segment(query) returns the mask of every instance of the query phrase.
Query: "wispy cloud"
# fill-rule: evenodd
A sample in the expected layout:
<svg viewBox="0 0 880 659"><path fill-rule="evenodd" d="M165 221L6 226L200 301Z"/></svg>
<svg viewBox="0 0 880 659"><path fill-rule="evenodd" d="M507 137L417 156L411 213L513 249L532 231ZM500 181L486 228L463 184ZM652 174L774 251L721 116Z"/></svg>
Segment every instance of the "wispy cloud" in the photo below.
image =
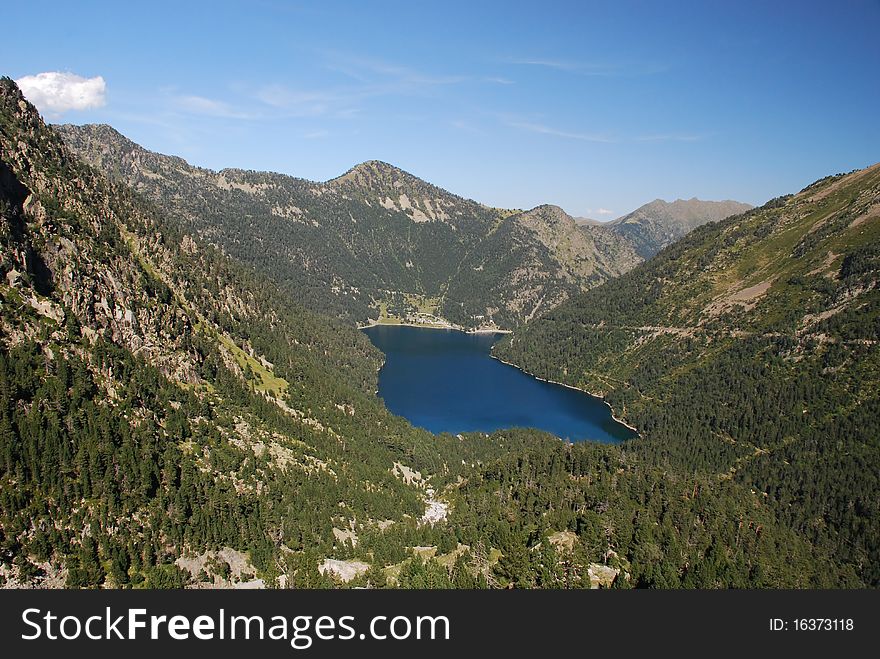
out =
<svg viewBox="0 0 880 659"><path fill-rule="evenodd" d="M317 87L307 87L281 82L270 83L259 86L236 84L229 86L233 95L230 100L213 98L167 89L161 91L167 98L166 109L175 112L237 120L265 120L308 117L323 117L339 119L350 119L362 114L365 100L382 97L431 95L435 89L475 79L460 75L430 74L403 65L367 57L324 52L318 54L324 69L341 74L337 84ZM503 84L500 78L491 84Z"/></svg>
<svg viewBox="0 0 880 659"><path fill-rule="evenodd" d="M324 75L332 84L307 86L281 81L258 85L243 83L233 83L229 85L230 96L219 99L188 93L173 88L160 90L166 100L164 110L168 112L237 120L272 120L301 118L350 119L361 116L370 108L369 102L376 99L399 97L432 98L442 94L444 89L464 83L492 85L505 85L514 84L512 80L499 76L481 76L431 72L416 69L410 66L371 57L332 51L317 52L318 66L338 76Z"/></svg>
<svg viewBox="0 0 880 659"><path fill-rule="evenodd" d="M642 136L634 138L634 141L639 142L693 142L700 141L706 138L706 135L702 134L693 134L670 133L666 134L655 134Z"/></svg>
<svg viewBox="0 0 880 659"><path fill-rule="evenodd" d="M181 95L173 97L173 104L176 109L192 114L202 115L230 119L249 119L258 118L252 113L246 112L233 108L226 102L195 95Z"/></svg>
<svg viewBox="0 0 880 659"><path fill-rule="evenodd" d="M272 84L260 88L255 95L257 100L275 109L282 110L287 116L317 116L327 114L333 110L355 101L355 96L341 91L329 90L313 90L293 89L281 84Z"/></svg>
<svg viewBox="0 0 880 659"><path fill-rule="evenodd" d="M350 107L335 112L334 115L336 118L343 119L352 119L356 117L362 113L362 108L356 107Z"/></svg>
<svg viewBox="0 0 880 659"><path fill-rule="evenodd" d="M385 60L361 55L353 55L334 51L324 53L326 69L342 74L370 88L376 88L402 92L407 91L412 92L440 86L457 84L469 80L470 76L454 74L439 74L420 71L408 66Z"/></svg>
<svg viewBox="0 0 880 659"><path fill-rule="evenodd" d="M606 221L615 215L614 211L610 210L606 208L588 208L584 210L585 217L595 220L597 218L601 218L604 223Z"/></svg>
<svg viewBox="0 0 880 659"><path fill-rule="evenodd" d="M543 124L523 121L518 121L508 120L503 123L510 127L541 134L553 136L573 140L603 143L611 143L615 141L606 135L566 131L557 129Z"/></svg>
<svg viewBox="0 0 880 659"><path fill-rule="evenodd" d="M609 66L602 64L580 62L558 59L530 58L513 58L504 60L507 64L548 68L563 71L576 73L584 75L594 75L598 76L613 75L619 72L618 68Z"/></svg>
<svg viewBox="0 0 880 659"><path fill-rule="evenodd" d="M85 78L69 72L45 72L34 75L25 76L15 81L23 93L41 112L51 115L58 116L70 110L82 110L98 108L106 105L106 84L104 78L100 76Z"/></svg>
<svg viewBox="0 0 880 659"><path fill-rule="evenodd" d="M354 97L343 93L337 93L330 90L295 90L276 84L262 87L256 90L239 90L231 101L221 100L192 94L168 93L167 107L171 111L194 115L246 121L312 117L331 115L340 118L352 117L359 112L359 108L348 106Z"/></svg>
<svg viewBox="0 0 880 659"><path fill-rule="evenodd" d="M500 114L495 116L503 126L557 138L598 143L617 144L680 142L685 143L702 141L712 134L709 133L693 133L681 132L657 133L638 135L624 133L603 131L594 131L590 132L562 129L537 119Z"/></svg>
<svg viewBox="0 0 880 659"><path fill-rule="evenodd" d="M364 57L356 57L333 52L323 54L325 70L342 75L343 83L319 88L305 88L294 85L278 83L263 86L252 93L253 99L286 116L332 116L338 118L350 118L362 113L364 103L370 99L399 96L429 96L444 87L458 84L470 79L464 75L430 74L391 62Z"/></svg>
<svg viewBox="0 0 880 659"><path fill-rule="evenodd" d="M303 135L303 138L309 140L322 139L330 136L330 131L323 129L319 129L312 131L308 132Z"/></svg>
<svg viewBox="0 0 880 659"><path fill-rule="evenodd" d="M481 129L464 120L458 119L449 122L449 125L456 130L475 135L485 135L486 133Z"/></svg>
<svg viewBox="0 0 880 659"><path fill-rule="evenodd" d="M519 58L506 58L501 62L512 65L547 68L584 76L619 76L650 75L660 73L669 69L666 65L658 63L636 63L622 62L614 63L577 61L564 59L533 57L523 57Z"/></svg>

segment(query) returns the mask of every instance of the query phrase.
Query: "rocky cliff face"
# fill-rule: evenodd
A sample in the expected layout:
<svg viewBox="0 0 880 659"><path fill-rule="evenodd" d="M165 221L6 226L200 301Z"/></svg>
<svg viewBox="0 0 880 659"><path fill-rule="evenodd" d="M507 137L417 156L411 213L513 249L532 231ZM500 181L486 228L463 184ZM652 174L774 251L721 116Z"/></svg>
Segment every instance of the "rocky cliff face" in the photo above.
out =
<svg viewBox="0 0 880 659"><path fill-rule="evenodd" d="M175 301L168 286L136 258L129 247L139 242L133 231L143 232L143 248L161 260L161 250L150 250L151 243L156 247L162 236L149 234L153 221L136 207L124 190L115 190L98 174L80 165L66 147L44 128L33 108L25 102L11 84L0 85L0 102L5 124L0 140L3 174L2 199L6 209L3 215L2 275L8 283L37 313L60 326L78 327L91 342L100 339L119 344L161 366L162 371L182 381L194 381L195 358L185 350L181 338L192 330L190 318Z"/></svg>

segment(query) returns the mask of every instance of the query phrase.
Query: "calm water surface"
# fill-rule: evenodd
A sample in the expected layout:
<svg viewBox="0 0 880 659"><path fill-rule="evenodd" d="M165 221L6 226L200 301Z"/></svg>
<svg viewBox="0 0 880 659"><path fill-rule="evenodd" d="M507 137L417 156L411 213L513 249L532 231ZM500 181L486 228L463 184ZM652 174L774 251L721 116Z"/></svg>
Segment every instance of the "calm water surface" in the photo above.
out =
<svg viewBox="0 0 880 659"><path fill-rule="evenodd" d="M364 329L371 341L386 355L386 362L379 374L379 393L389 410L434 433L476 431L490 432L511 427L534 427L571 441L594 441L614 443L636 436L633 431L614 420L608 407L599 399L579 391L539 380L490 357L490 348L500 338L501 334L469 334L457 331L382 325Z"/></svg>

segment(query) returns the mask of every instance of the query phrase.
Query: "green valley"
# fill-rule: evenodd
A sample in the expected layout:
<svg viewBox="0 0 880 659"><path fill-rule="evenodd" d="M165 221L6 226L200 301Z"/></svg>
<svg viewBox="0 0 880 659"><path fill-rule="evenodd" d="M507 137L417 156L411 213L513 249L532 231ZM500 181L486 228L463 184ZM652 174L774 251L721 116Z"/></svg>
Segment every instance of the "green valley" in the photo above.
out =
<svg viewBox="0 0 880 659"><path fill-rule="evenodd" d="M612 225L581 224L556 205L509 212L458 197L383 162L369 161L324 184L265 172L201 169L139 147L108 126L48 126L11 79L3 78L0 89L0 584L19 587L715 588L861 587L877 585L878 363L877 167L821 181L800 193L707 225L739 207L718 207L698 218L639 216L638 241ZM375 392L383 357L356 325L409 319L514 329L495 354L539 376L598 392L642 435L621 445L570 443L532 429L433 435L390 413ZM687 222L700 226L646 262L645 257L681 235Z"/></svg>

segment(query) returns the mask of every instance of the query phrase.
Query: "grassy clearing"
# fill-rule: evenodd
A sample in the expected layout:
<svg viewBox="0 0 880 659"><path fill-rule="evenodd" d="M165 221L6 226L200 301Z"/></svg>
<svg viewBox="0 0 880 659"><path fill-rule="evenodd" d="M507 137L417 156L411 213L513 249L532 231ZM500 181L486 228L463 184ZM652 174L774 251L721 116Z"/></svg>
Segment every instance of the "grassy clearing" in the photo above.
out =
<svg viewBox="0 0 880 659"><path fill-rule="evenodd" d="M271 394L275 396L281 395L288 389L289 383L275 374L258 360L250 356L230 339L224 335L218 335L219 340L223 346L227 348L241 368L246 372L250 371L254 375L253 382L257 391Z"/></svg>
<svg viewBox="0 0 880 659"><path fill-rule="evenodd" d="M382 324L394 325L405 324L412 321L407 317L420 316L427 322L418 322L420 326L441 328L448 326L438 314L442 299L438 297L428 297L422 294L401 292L402 302L399 297L396 303L390 298L376 300L375 304L378 308L378 316L377 323ZM396 304L395 312L388 310ZM430 322L430 317L439 322Z"/></svg>
<svg viewBox="0 0 880 659"><path fill-rule="evenodd" d="M405 294L406 302L416 308L417 312L432 315L436 315L438 309L440 304L440 297L428 297L416 294Z"/></svg>

